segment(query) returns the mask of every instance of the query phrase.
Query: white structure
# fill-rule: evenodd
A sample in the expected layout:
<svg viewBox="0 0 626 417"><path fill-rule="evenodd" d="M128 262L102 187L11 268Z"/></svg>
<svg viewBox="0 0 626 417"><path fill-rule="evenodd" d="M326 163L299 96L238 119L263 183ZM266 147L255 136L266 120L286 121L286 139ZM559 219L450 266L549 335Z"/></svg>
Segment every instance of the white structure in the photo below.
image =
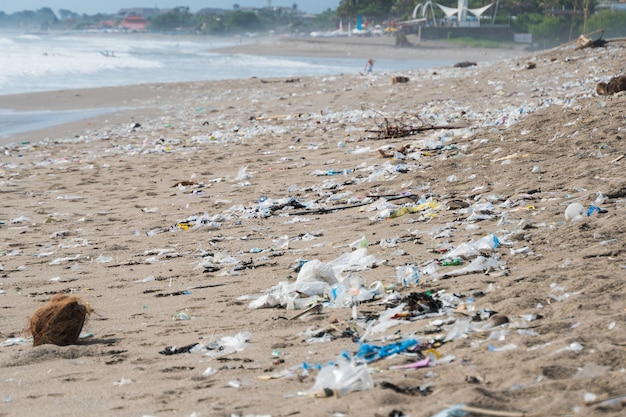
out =
<svg viewBox="0 0 626 417"><path fill-rule="evenodd" d="M456 8L445 6L431 1L427 1L424 3L417 4L412 13L412 19L415 21L422 20L426 20L429 6L433 21L437 22L434 17L433 4L437 6L441 10L442 10L447 19L452 19L456 14L456 19L459 26L467 26L468 18L468 12L475 16L479 22L483 13L491 7L493 3L483 7L474 9L468 9L468 0L457 0L458 2ZM421 19L417 16L421 15Z"/></svg>

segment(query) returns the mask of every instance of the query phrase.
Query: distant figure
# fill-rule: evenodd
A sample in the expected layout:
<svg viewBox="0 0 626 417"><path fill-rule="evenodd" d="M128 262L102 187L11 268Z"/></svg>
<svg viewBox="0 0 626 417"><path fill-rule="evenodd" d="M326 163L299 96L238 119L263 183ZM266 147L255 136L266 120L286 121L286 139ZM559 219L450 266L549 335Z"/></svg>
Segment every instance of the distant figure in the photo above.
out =
<svg viewBox="0 0 626 417"><path fill-rule="evenodd" d="M374 60L369 58L365 66L364 71L366 74L371 73L372 73L373 69Z"/></svg>

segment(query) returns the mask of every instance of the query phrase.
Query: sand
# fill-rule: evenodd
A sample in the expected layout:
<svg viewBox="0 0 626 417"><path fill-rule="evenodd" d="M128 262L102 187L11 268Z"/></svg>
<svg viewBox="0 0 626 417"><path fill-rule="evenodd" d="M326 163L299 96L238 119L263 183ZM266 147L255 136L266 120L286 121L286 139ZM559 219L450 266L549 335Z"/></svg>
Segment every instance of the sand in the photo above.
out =
<svg viewBox="0 0 626 417"><path fill-rule="evenodd" d="M519 56L526 46L522 44L510 44L502 48L479 48L465 47L443 41L419 41L416 35L407 35L407 39L412 46L402 47L396 47L396 40L394 36L375 37L321 38L308 38L304 40L300 38L280 38L242 39L241 44L216 50L227 53L241 53L253 55L299 56L343 57L371 59L396 59L417 60L421 59L436 60L470 61L474 62L485 61Z"/></svg>
<svg viewBox="0 0 626 417"><path fill-rule="evenodd" d="M473 67L342 76L157 85L0 97L0 108L11 102L15 109L121 107L123 111L53 128L14 135L3 149L0 174L2 197L1 293L0 366L3 400L0 416L52 415L179 416L429 416L461 404L507 415L622 416L624 401L601 402L625 395L626 333L624 222L626 208L624 95L597 96L594 85L624 71L625 45L615 42L602 49L575 50L572 46L497 60L481 60ZM271 308L249 308L254 299L282 281L304 289L297 267L316 263L324 270L344 254L352 254L354 271L338 270L336 278L349 286L348 275L379 292L375 300L360 302L356 309L328 305L297 318L302 297ZM78 346L31 346L23 331L29 316L56 292L76 294L94 309ZM501 241L498 247L467 255L460 266L435 266L452 250L493 234ZM341 355L354 358L361 346L386 346L401 342L412 349L369 362L342 363ZM312 396L333 362L337 374L357 370L356 384L328 383L330 397ZM442 302L427 315L401 304L426 291ZM415 265L421 271L417 287L402 287L396 280L397 266ZM573 202L602 209L571 222L563 214ZM391 307L405 312L383 322L395 326L379 331L370 330ZM480 258L493 266L476 272L458 271ZM431 359L428 368L400 368L418 361L422 354ZM397 74L411 78L408 83L391 83Z"/></svg>

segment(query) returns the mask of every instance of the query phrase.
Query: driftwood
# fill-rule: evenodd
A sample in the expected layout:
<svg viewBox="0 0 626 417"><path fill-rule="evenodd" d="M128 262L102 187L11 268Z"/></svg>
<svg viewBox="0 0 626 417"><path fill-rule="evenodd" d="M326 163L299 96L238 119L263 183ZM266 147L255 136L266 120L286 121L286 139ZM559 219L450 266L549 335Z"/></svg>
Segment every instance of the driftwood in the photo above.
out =
<svg viewBox="0 0 626 417"><path fill-rule="evenodd" d="M576 41L576 49L603 47L609 42L602 38L604 34L604 29L600 29L590 33L586 35L582 34ZM600 32L600 36L596 39L591 39L587 37L593 35Z"/></svg>
<svg viewBox="0 0 626 417"><path fill-rule="evenodd" d="M260 79L260 82L263 83L278 83L282 82L287 83L299 83L301 79L297 78L292 78L294 79L287 79L283 81L277 80L271 80L271 81Z"/></svg>
<svg viewBox="0 0 626 417"><path fill-rule="evenodd" d="M437 125L427 124L423 122L419 115L410 115L404 118L391 120L383 115L383 123L378 123L379 129L366 129L365 132L370 133L375 133L376 137L361 138L364 139L373 139L377 140L384 139L390 139L401 138L414 135L418 133L431 130L446 129L458 129L467 127L468 126L448 125Z"/></svg>
<svg viewBox="0 0 626 417"><path fill-rule="evenodd" d="M468 413L486 416L503 417L524 417L529 415L522 412L514 412L495 410L488 409L470 406L465 406L460 409Z"/></svg>
<svg viewBox="0 0 626 417"><path fill-rule="evenodd" d="M328 207L321 207L323 208L305 210L295 213L291 213L291 215L301 215L320 214L324 214L338 211L347 209L360 207L371 204L373 201L367 200L369 201L352 204L340 206ZM390 196L367 196L373 198L385 198L389 201L392 201L407 198L418 199L419 197L414 194L400 194L402 195Z"/></svg>
<svg viewBox="0 0 626 417"><path fill-rule="evenodd" d="M465 62L460 62L453 65L453 67L458 68L465 68L473 66L477 66L477 64L476 62L464 61Z"/></svg>

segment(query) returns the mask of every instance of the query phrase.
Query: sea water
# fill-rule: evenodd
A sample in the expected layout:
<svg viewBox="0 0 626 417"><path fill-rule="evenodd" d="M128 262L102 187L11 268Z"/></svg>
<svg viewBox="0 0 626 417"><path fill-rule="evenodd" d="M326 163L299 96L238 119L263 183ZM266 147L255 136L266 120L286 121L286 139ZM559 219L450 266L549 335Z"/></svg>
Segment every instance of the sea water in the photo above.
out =
<svg viewBox="0 0 626 417"><path fill-rule="evenodd" d="M69 33L61 34L38 34L0 33L0 91L0 95L30 92L152 83L198 81L229 79L242 79L254 76L262 78L317 76L343 74L355 74L363 70L364 62L362 58L340 58L265 56L218 53L217 49L237 44L259 42L253 39L162 36ZM376 72L393 71L421 68L433 68L452 64L448 61L431 61L378 59L376 63Z"/></svg>
<svg viewBox="0 0 626 417"><path fill-rule="evenodd" d="M0 32L0 95L87 88L119 86L152 83L185 82L230 79L243 79L255 76L261 78L320 76L343 74L355 74L363 70L364 63L362 58L341 58L265 56L254 56L243 54L221 53L218 49L242 43L251 43L259 40L248 38L226 38L132 34L72 33L30 34ZM395 71L420 68L433 68L450 65L449 61L427 61L380 59L376 61L376 72ZM28 118L31 122L33 113L12 112L8 109L0 109L0 137L25 130L18 126L21 119ZM42 123L46 120L54 125L54 114L46 113L37 115ZM64 115L62 122L66 122L69 113L58 112L59 116Z"/></svg>

